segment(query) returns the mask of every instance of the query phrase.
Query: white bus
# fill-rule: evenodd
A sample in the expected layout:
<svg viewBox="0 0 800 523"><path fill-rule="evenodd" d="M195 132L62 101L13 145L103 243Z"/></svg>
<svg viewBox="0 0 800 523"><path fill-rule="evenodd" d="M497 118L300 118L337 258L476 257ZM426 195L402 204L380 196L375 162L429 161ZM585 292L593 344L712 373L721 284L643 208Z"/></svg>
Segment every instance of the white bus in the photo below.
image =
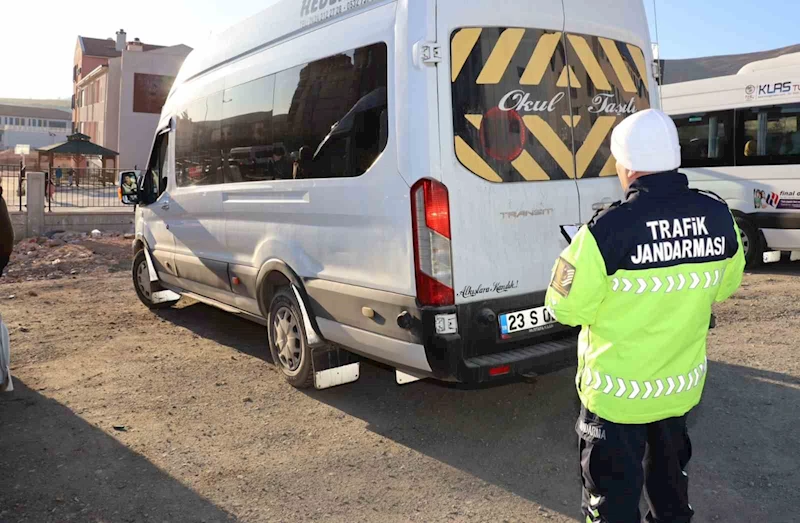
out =
<svg viewBox="0 0 800 523"><path fill-rule="evenodd" d="M621 196L609 143L611 130L628 114L649 107L654 84L647 20L641 0L506 0L500 4L452 0L281 0L188 56L166 101L147 172L141 175L137 206L134 281L140 299L150 307L169 306L183 294L266 325L272 357L291 385L322 387L353 380L359 373L351 355L377 360L396 368L398 383L428 377L451 381L481 382L556 370L576 362L576 332L556 323L542 305L555 259L566 244L559 227L583 222ZM254 159L271 145L269 162Z"/></svg>
<svg viewBox="0 0 800 523"><path fill-rule="evenodd" d="M729 204L742 231L748 266L753 267L763 261L778 261L781 251L791 251L792 260L800 257L800 53L747 64L735 75L667 85L662 87L662 106L672 116L678 128L682 152L682 170L689 177L691 186L715 192Z"/></svg>

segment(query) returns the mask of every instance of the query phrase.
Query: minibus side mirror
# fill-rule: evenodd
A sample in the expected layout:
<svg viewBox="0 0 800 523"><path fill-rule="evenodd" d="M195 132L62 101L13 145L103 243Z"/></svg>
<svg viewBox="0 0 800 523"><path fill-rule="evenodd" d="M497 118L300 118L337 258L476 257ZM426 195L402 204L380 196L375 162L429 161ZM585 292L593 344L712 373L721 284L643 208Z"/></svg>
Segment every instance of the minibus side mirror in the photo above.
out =
<svg viewBox="0 0 800 523"><path fill-rule="evenodd" d="M122 171L120 174L119 189L119 196L122 203L126 205L136 205L140 203L139 184L142 175L140 171Z"/></svg>

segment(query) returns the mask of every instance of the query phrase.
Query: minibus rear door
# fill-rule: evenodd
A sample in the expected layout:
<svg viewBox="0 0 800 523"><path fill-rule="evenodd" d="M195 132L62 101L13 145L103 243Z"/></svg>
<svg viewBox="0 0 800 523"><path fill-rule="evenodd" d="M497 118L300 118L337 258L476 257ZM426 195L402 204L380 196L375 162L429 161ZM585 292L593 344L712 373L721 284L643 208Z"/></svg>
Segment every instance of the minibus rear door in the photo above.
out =
<svg viewBox="0 0 800 523"><path fill-rule="evenodd" d="M439 0L437 14L438 37L443 60L439 67L439 81L442 181L449 192L453 281L456 305L519 296L526 306L542 305L554 262L566 243L559 226L579 223L580 217L572 142L569 78L563 35L564 20L561 2L503 2L504 10L485 3Z"/></svg>

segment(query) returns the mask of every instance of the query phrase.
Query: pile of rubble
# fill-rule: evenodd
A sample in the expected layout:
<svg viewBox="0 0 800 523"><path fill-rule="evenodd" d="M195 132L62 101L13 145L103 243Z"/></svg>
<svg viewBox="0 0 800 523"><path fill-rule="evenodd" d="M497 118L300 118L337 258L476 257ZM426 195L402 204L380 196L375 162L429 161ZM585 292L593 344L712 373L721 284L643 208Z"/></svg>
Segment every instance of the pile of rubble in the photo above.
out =
<svg viewBox="0 0 800 523"><path fill-rule="evenodd" d="M89 233L54 232L42 237L24 239L16 244L4 278L0 279L0 283L50 279L75 278L82 274L101 272L117 272L129 269L131 258L131 241L134 236L111 232L106 233L96 230Z"/></svg>

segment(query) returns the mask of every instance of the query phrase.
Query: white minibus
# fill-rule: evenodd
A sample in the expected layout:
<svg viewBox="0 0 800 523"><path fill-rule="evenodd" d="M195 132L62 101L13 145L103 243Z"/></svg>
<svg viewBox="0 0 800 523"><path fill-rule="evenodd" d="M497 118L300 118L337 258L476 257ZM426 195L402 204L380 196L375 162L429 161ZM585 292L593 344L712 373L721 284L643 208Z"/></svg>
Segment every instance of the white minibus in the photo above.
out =
<svg viewBox="0 0 800 523"><path fill-rule="evenodd" d="M665 85L662 89L662 108L672 116L678 128L682 153L682 172L686 173L692 187L714 192L726 201L734 214L741 230L748 266L753 267L764 261L778 261L782 251L790 251L792 259L800 258L800 53L748 64L736 75Z"/></svg>
<svg viewBox="0 0 800 523"><path fill-rule="evenodd" d="M584 222L622 196L609 146L610 132L626 115L649 107L654 84L647 20L641 0L507 0L493 3L456 0L279 0L261 13L223 33L188 56L166 100L146 172L138 173L139 192L123 200L137 205L133 274L138 297L149 307L166 307L185 295L264 324L272 357L291 385L325 387L357 379L359 358L373 359L395 368L400 384L423 378L475 383L554 371L576 362L576 331L556 323L542 305L554 262L567 243L559 227ZM270 151L268 161L258 162L256 151Z"/></svg>

